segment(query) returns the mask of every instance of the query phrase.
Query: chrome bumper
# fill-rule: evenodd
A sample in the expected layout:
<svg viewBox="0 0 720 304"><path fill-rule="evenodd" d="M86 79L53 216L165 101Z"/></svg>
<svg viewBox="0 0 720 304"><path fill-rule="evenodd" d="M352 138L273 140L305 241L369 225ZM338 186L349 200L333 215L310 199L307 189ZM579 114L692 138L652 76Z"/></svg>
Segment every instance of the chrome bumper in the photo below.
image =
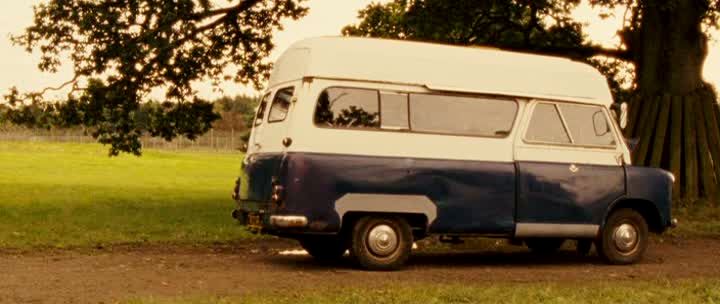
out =
<svg viewBox="0 0 720 304"><path fill-rule="evenodd" d="M308 222L307 218L305 216L287 215L274 215L270 217L270 223L273 227L282 228L301 228L307 226Z"/></svg>

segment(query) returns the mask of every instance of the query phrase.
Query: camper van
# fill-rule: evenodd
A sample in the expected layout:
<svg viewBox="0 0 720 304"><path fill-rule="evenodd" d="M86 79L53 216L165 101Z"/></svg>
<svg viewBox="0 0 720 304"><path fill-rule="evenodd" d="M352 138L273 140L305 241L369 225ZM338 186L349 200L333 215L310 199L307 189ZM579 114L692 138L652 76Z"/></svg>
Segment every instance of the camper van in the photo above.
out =
<svg viewBox="0 0 720 304"><path fill-rule="evenodd" d="M399 269L407 262L414 241L431 236L454 242L470 236L505 238L529 247L532 251L548 253L559 249L567 239L575 241L579 252L586 255L594 244L598 255L611 264L631 264L641 259L647 247L649 233L661 233L675 224L671 216L672 173L659 169L633 166L616 117L625 118L625 105L616 116L606 79L593 67L566 59L490 49L380 39L325 37L296 42L278 59L257 112L247 149L233 194L237 207L232 216L254 231L298 240L311 256L323 260L340 258L346 251L363 268L377 270Z"/></svg>

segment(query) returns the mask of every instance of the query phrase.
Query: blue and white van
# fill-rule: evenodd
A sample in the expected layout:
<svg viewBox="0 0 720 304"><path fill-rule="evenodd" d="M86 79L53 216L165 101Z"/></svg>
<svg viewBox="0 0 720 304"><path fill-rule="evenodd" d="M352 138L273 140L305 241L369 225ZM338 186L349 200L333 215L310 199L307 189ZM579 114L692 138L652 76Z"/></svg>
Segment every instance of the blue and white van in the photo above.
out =
<svg viewBox="0 0 720 304"><path fill-rule="evenodd" d="M292 45L278 60L257 113L248 148L233 195L238 205L233 215L254 231L296 239L311 255L319 259L336 259L348 250L361 267L380 270L397 269L407 261L413 241L434 235L453 240L468 236L488 236L521 241L534 251L554 251L567 239L577 240L578 250L586 254L594 243L599 255L613 265L638 262L647 248L649 232L661 233L674 224L671 214L671 190L675 177L660 169L632 166L629 152L610 106L614 103L604 76L588 65L566 59L481 48L459 47L413 42L358 38L323 37L305 40Z"/></svg>

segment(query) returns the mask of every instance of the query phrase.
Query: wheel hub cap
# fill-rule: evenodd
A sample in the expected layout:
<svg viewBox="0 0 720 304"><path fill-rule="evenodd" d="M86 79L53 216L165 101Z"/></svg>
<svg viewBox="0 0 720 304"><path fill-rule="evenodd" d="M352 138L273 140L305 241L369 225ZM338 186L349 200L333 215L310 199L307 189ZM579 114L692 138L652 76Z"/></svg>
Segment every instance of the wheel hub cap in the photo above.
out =
<svg viewBox="0 0 720 304"><path fill-rule="evenodd" d="M387 256L393 253L397 249L398 243L398 238L396 233L390 226L386 225L378 225L372 229L369 233L367 241L369 250L375 254L381 256Z"/></svg>
<svg viewBox="0 0 720 304"><path fill-rule="evenodd" d="M616 247L620 252L625 253L629 253L635 250L638 240L638 234L637 229L634 225L625 223L621 225L616 228L613 234L613 239Z"/></svg>

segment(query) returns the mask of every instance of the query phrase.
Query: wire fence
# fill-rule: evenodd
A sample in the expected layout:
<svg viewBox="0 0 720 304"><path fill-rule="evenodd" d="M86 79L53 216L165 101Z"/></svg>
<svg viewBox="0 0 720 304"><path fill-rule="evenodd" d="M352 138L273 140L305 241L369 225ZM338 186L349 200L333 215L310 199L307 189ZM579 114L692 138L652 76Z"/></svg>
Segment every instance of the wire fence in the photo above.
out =
<svg viewBox="0 0 720 304"><path fill-rule="evenodd" d="M141 141L143 149L180 150L196 150L230 152L241 152L245 143L241 138L242 134L234 130L226 131L221 131L212 130L192 141L183 137L168 141L161 138L157 138L149 136L142 136ZM87 134L82 130L69 129L59 130L30 129L17 127L10 128L0 128L0 141L42 142L59 143L96 143L97 141L91 136Z"/></svg>

